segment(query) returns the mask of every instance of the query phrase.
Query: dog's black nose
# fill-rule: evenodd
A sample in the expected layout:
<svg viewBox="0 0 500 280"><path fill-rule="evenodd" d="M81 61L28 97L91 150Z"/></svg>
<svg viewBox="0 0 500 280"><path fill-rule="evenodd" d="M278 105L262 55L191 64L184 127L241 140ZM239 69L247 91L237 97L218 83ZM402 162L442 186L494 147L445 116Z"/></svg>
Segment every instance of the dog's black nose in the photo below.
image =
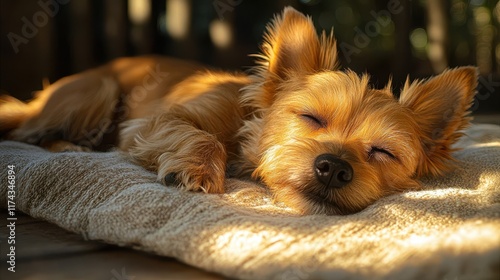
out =
<svg viewBox="0 0 500 280"><path fill-rule="evenodd" d="M331 154L322 154L316 158L314 165L314 169L316 174L317 179L324 185L331 188L340 188L352 181L353 175L353 170L351 166L347 161L343 160L338 157Z"/></svg>

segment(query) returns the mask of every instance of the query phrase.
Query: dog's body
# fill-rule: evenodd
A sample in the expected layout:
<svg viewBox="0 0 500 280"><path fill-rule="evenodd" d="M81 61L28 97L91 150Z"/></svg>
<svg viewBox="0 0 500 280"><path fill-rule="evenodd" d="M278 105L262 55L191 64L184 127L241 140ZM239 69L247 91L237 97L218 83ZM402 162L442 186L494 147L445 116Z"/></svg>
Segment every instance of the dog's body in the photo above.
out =
<svg viewBox="0 0 500 280"><path fill-rule="evenodd" d="M346 214L361 210L377 199L390 193L419 186L418 179L428 175L439 175L450 168L452 146L468 123L468 109L473 99L477 80L475 67L464 67L448 71L425 82L406 83L398 100L393 97L390 85L383 89L373 89L368 86L368 77L338 70L335 43L332 35L318 37L310 19L288 7L268 28L259 63L252 75L214 71L193 63L160 57L122 58L104 66L62 79L47 88L33 101L27 104L5 97L0 113L0 131L8 132L8 138L45 146L54 150L68 149L67 141L80 146L95 148L108 142L116 144L142 166L158 173L159 180L169 184L175 182L189 190L202 190L209 193L223 193L226 171L230 169L234 176L259 178L275 194L276 198L306 213ZM117 138L118 122L121 128Z"/></svg>

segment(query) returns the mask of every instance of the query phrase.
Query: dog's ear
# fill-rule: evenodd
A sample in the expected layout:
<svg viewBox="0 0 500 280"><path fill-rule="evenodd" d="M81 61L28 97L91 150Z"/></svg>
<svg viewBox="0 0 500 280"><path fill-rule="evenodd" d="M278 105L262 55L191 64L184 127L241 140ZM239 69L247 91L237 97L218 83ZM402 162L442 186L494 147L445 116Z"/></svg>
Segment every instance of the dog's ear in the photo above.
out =
<svg viewBox="0 0 500 280"><path fill-rule="evenodd" d="M288 81L292 77L297 77L325 70L333 70L337 69L337 55L336 42L333 35L333 30L328 36L324 31L319 38L315 29L312 20L294 9L290 7L286 7L282 14L276 16L267 27L262 47L262 54L256 55L258 66L254 68L257 82L249 86L245 90L246 94L243 98L248 105L258 108L267 108L273 104L276 96L276 91L282 83Z"/></svg>
<svg viewBox="0 0 500 280"><path fill-rule="evenodd" d="M452 158L451 153L453 152L452 145L462 135L460 131L468 126L470 120L469 111L473 101L476 90L478 77L478 73L476 67L462 67L451 70L448 70L435 77L423 82L415 82L411 84L407 81L402 91L400 98L400 104L409 109L417 125L417 131L420 137L424 153L417 169L417 177L428 174L433 175L438 175L447 170L447 161Z"/></svg>
<svg viewBox="0 0 500 280"><path fill-rule="evenodd" d="M312 73L323 70L333 70L337 68L337 57L336 42L333 36L333 31L328 37L324 31L320 37L318 37L315 29L312 20L301 13L290 7L286 7L281 15L276 16L274 20L267 26L267 30L264 36L265 41L262 46L263 55L261 57L267 72L275 78L285 81L290 74Z"/></svg>

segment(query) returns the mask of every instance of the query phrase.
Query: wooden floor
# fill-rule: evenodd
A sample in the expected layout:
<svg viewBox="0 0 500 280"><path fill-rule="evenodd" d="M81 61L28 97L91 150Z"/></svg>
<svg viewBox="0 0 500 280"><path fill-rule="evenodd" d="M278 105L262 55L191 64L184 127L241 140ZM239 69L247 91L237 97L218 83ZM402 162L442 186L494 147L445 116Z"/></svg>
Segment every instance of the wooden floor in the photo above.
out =
<svg viewBox="0 0 500 280"><path fill-rule="evenodd" d="M15 279L39 279L43 280L70 279L84 279L123 280L190 279L213 280L227 278L183 264L171 258L161 257L129 249L122 248L92 241L86 241L80 236L64 230L52 224L32 218L17 212L17 217L15 233L16 261L14 273L7 270L8 266L7 262L8 246L6 240L9 234L6 227L8 223L6 209L0 209L0 223L1 227L0 234L0 279L6 280Z"/></svg>
<svg viewBox="0 0 500 280"><path fill-rule="evenodd" d="M473 123L478 123L493 124L500 125L500 114L485 114L481 115L472 115L474 116Z"/></svg>

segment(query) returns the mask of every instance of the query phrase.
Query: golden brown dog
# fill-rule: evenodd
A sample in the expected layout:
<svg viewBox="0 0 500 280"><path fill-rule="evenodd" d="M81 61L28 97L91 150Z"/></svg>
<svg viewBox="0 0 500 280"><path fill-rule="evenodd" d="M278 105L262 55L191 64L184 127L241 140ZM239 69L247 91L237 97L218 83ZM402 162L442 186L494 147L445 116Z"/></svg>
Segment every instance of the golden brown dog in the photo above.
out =
<svg viewBox="0 0 500 280"><path fill-rule="evenodd" d="M345 214L359 211L384 195L419 186L419 178L430 175L439 175L451 168L452 146L469 122L468 111L474 96L477 80L476 68L464 67L446 71L432 79L405 84L399 99L393 97L390 84L382 89L370 88L367 75L359 76L351 71L340 71L337 64L336 44L332 34L317 36L311 20L292 8L287 8L268 25L258 62L251 75L207 70L193 63L156 56L118 59L101 67L62 79L44 89L34 100L26 104L9 97L3 97L0 113L0 129L8 138L44 146L56 151L84 146L94 149L110 142L116 144L136 162L146 168L157 172L159 181L169 184L175 183L188 190L202 190L208 193L224 192L224 182L228 169L237 177L250 176L264 183L274 194L277 199L305 213Z"/></svg>

